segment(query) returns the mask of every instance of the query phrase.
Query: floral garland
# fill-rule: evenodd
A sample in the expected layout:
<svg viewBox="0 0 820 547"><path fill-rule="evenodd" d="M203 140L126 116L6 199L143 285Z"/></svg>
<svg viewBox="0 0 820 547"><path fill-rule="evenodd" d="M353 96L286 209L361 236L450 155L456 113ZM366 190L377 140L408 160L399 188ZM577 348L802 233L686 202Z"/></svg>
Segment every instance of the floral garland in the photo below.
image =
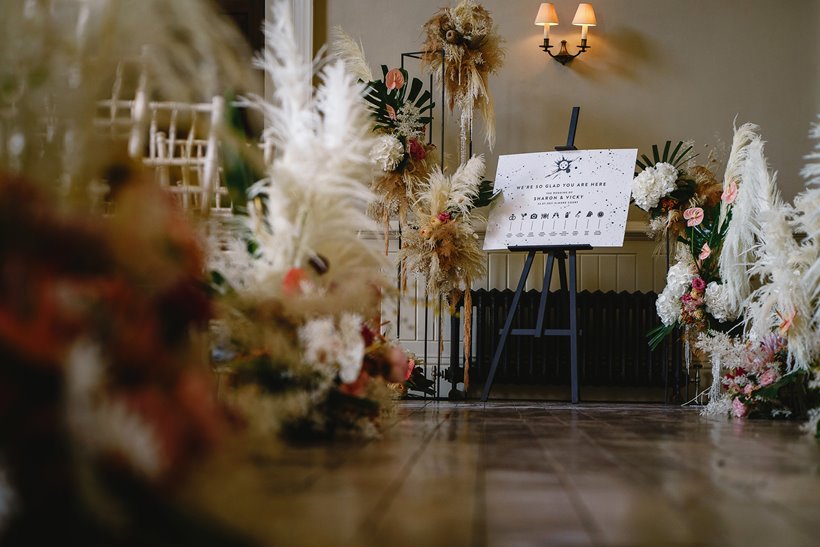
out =
<svg viewBox="0 0 820 547"><path fill-rule="evenodd" d="M423 25L425 41L422 47L424 63L440 80L447 93L451 110L457 105L461 112L460 122L461 162L467 162L468 137L472 135L473 113L476 107L485 120L487 142L492 148L495 138L494 106L488 83L489 76L500 70L504 55L502 39L496 30L489 12L481 5L472 0L462 0L454 7L443 8Z"/></svg>

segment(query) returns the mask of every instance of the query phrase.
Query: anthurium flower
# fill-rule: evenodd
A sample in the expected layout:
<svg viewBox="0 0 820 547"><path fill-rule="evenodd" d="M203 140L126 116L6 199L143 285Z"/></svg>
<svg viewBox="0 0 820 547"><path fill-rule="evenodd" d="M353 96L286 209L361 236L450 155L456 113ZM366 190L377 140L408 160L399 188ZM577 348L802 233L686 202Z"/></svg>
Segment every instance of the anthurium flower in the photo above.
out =
<svg viewBox="0 0 820 547"><path fill-rule="evenodd" d="M728 205L733 203L737 197L738 187L736 181L732 180L728 187L725 188L721 196L721 200Z"/></svg>
<svg viewBox="0 0 820 547"><path fill-rule="evenodd" d="M687 227L693 227L701 224L704 218L704 213L702 208L698 207L692 207L684 211L683 216L687 221Z"/></svg>
<svg viewBox="0 0 820 547"><path fill-rule="evenodd" d="M394 89L398 90L402 88L405 82L404 77L400 70L395 68L388 71L385 77L385 83L388 91L392 91Z"/></svg>
<svg viewBox="0 0 820 547"><path fill-rule="evenodd" d="M386 105L386 109L388 116L391 120L396 120L397 115L395 109L390 105Z"/></svg>
<svg viewBox="0 0 820 547"><path fill-rule="evenodd" d="M704 243L704 244L701 249L699 256L699 260L702 261L709 257L711 254L711 250L708 244L709 243Z"/></svg>
<svg viewBox="0 0 820 547"><path fill-rule="evenodd" d="M785 336L791 327L794 319L796 315L796 311L792 311L791 313L784 316L777 312L777 314L781 319L781 323L778 328L780 336Z"/></svg>

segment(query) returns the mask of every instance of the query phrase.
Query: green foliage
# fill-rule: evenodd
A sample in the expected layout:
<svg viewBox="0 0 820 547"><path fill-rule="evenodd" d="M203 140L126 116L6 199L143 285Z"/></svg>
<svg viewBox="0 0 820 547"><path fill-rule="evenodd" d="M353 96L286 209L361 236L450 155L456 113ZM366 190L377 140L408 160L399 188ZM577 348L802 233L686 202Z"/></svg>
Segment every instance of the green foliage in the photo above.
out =
<svg viewBox="0 0 820 547"><path fill-rule="evenodd" d="M646 336L648 339L648 343L650 350L654 351L668 335L672 333L675 328L675 325L667 325L661 324L648 332Z"/></svg>
<svg viewBox="0 0 820 547"><path fill-rule="evenodd" d="M671 141L667 140L665 143L662 155L657 144L652 146L653 153L653 157L649 158L644 154L641 155L641 160L636 161L637 166L641 170L652 167L658 163L668 163L679 169L687 162L697 156L697 154L686 156L693 149L691 145L684 147L684 141L679 141L670 154Z"/></svg>
<svg viewBox="0 0 820 547"><path fill-rule="evenodd" d="M232 213L242 215L247 215L248 190L255 182L264 176L256 171L246 157L247 151L242 148L250 146L247 142L250 130L241 110L235 107L229 99L226 113L228 129L237 139L225 139L222 146L222 159L225 181L232 204Z"/></svg>
<svg viewBox="0 0 820 547"><path fill-rule="evenodd" d="M370 105L375 121L376 126L392 132L396 127L396 120L391 117L387 106L392 108L394 113L398 113L402 106L408 103L416 107L421 114L418 121L420 126L424 127L432 121L431 111L435 106L430 91L426 90L422 93L423 83L420 79L414 78L410 81L407 71L403 69L398 69L404 78L405 84L399 89L388 90L384 79L389 71L387 65L382 65L383 79L367 82L367 90L365 98Z"/></svg>
<svg viewBox="0 0 820 547"><path fill-rule="evenodd" d="M731 209L728 213L727 221L718 229L720 204L716 204L712 209L704 211L704 221L699 225L687 228L688 239L679 238L680 241L688 245L692 256L698 267L699 275L707 284L712 281L720 281L718 263L722 245L728 231L731 217ZM708 245L711 250L711 255L701 262L698 258L704 244Z"/></svg>

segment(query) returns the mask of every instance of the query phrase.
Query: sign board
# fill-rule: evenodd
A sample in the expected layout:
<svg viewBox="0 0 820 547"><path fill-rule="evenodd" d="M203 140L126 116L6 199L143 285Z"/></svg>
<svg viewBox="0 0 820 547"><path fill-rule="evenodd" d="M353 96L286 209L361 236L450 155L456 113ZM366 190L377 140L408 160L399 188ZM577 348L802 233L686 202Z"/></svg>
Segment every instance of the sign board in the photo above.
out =
<svg viewBox="0 0 820 547"><path fill-rule="evenodd" d="M505 155L499 157L494 189L501 192L490 211L483 250L504 250L511 246L537 246L590 245L594 247L622 247L625 232L630 195L631 182L634 174L637 149L607 149L603 150L584 150Z"/></svg>

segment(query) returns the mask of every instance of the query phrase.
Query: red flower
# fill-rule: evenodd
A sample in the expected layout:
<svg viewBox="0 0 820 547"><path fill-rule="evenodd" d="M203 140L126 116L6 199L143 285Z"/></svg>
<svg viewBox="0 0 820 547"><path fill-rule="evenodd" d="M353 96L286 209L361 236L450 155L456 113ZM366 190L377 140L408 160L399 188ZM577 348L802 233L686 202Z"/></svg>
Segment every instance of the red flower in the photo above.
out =
<svg viewBox="0 0 820 547"><path fill-rule="evenodd" d="M452 218L451 214L448 212L440 212L437 216L438 220L442 222L443 223L445 223L451 220Z"/></svg>
<svg viewBox="0 0 820 547"><path fill-rule="evenodd" d="M306 280L306 274L304 270L297 267L289 269L282 282L282 289L285 295L293 295L301 292L301 283Z"/></svg>
<svg viewBox="0 0 820 547"><path fill-rule="evenodd" d="M692 280L692 288L697 291L704 291L706 287L706 283L705 282L702 278L698 277L694 277Z"/></svg>
<svg viewBox="0 0 820 547"><path fill-rule="evenodd" d="M410 155L414 161L424 160L427 154L427 152L423 144L414 138L410 138L408 145L408 150Z"/></svg>

